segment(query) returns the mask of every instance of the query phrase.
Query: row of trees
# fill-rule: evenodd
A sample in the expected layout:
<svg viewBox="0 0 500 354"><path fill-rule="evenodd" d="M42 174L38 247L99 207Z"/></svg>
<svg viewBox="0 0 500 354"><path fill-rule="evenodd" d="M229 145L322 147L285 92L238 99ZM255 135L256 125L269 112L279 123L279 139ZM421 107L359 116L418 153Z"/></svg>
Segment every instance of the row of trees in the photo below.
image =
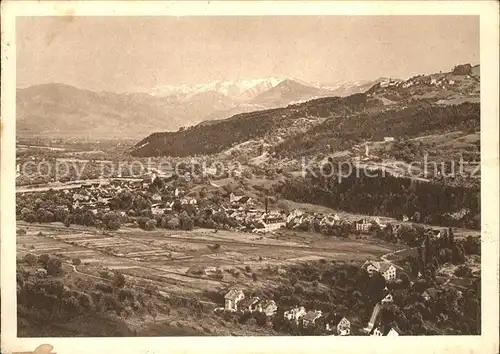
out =
<svg viewBox="0 0 500 354"><path fill-rule="evenodd" d="M363 171L359 174L352 171L339 181L336 177L318 172L317 174L313 173L306 177L289 180L281 186L279 192L286 198L296 201L320 204L330 207L347 211L371 215L381 215L395 217L402 215L413 215L417 212L424 223L449 226L466 227L476 229L480 229L480 197L479 188L455 186L451 186L429 182L412 181L406 178L399 178L384 174L380 171L375 173L371 177L364 175ZM468 211L456 219L453 214L461 210Z"/></svg>
<svg viewBox="0 0 500 354"><path fill-rule="evenodd" d="M62 275L63 273L62 263L59 258L51 257L47 254L43 254L39 256L29 253L24 256L23 260L25 264L32 266L38 265L44 269L45 269L48 275L55 276Z"/></svg>

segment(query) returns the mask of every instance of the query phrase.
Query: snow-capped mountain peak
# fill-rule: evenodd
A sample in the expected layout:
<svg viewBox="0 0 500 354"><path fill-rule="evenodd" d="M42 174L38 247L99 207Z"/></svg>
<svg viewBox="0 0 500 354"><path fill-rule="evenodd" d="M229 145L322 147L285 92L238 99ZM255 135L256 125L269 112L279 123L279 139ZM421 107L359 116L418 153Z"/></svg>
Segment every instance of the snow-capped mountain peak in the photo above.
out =
<svg viewBox="0 0 500 354"><path fill-rule="evenodd" d="M180 95L188 97L205 92L215 92L229 97L233 99L251 99L260 93L278 85L278 84L284 80L276 77L270 77L266 78L261 78L239 79L231 81L218 80L201 84L164 85L160 85L153 88L151 94L155 96L163 97L175 95Z"/></svg>

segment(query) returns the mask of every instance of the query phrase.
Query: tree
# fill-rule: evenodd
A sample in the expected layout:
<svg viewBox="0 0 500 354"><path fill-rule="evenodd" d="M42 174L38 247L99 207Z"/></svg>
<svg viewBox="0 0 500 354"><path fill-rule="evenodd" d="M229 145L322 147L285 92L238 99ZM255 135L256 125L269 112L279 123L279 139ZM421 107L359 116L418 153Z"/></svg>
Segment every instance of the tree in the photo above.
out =
<svg viewBox="0 0 500 354"><path fill-rule="evenodd" d="M359 269L356 274L356 286L358 290L364 291L366 288L370 278L368 272L365 267L363 267Z"/></svg>
<svg viewBox="0 0 500 354"><path fill-rule="evenodd" d="M24 263L25 263L29 265L36 265L38 261L38 257L36 255L29 253L25 255L23 259Z"/></svg>
<svg viewBox="0 0 500 354"><path fill-rule="evenodd" d="M191 217L188 216L187 213L183 212L180 217L180 226L182 230L192 230L194 227L194 223Z"/></svg>
<svg viewBox="0 0 500 354"><path fill-rule="evenodd" d="M256 273L252 273L252 278L254 282L257 281L258 278Z"/></svg>
<svg viewBox="0 0 500 354"><path fill-rule="evenodd" d="M361 292L356 290L352 292L351 297L352 307L357 308L358 308L361 306L362 302L362 296Z"/></svg>
<svg viewBox="0 0 500 354"><path fill-rule="evenodd" d="M198 195L200 199L204 199L207 198L207 189L208 188L204 187L199 191Z"/></svg>
<svg viewBox="0 0 500 354"><path fill-rule="evenodd" d="M151 186L155 187L158 191L162 191L164 188L165 187L165 183L163 179L159 177L156 177L153 181L150 186Z"/></svg>
<svg viewBox="0 0 500 354"><path fill-rule="evenodd" d="M69 214L67 210L62 208L58 208L55 213L55 217L56 221L59 221L64 223Z"/></svg>
<svg viewBox="0 0 500 354"><path fill-rule="evenodd" d="M403 272L401 272L399 276L400 280L401 279L403 287L406 288L408 288L410 286L411 282L409 277L407 273Z"/></svg>
<svg viewBox="0 0 500 354"><path fill-rule="evenodd" d="M383 298L383 290L386 285L386 281L384 277L378 272L375 272L371 277L368 283L368 295L372 302L376 302Z"/></svg>
<svg viewBox="0 0 500 354"><path fill-rule="evenodd" d="M299 295L304 293L304 289L300 284L296 284L294 287L294 293Z"/></svg>
<svg viewBox="0 0 500 354"><path fill-rule="evenodd" d="M83 214L82 223L85 226L93 226L95 223L94 216L92 212L88 211L87 211Z"/></svg>
<svg viewBox="0 0 500 354"><path fill-rule="evenodd" d="M76 209L72 215L72 220L74 224L81 225L83 222L83 215L80 209Z"/></svg>
<svg viewBox="0 0 500 354"><path fill-rule="evenodd" d="M267 322L267 317L265 313L261 312L254 312L254 317L258 326L262 327L266 326Z"/></svg>
<svg viewBox="0 0 500 354"><path fill-rule="evenodd" d="M456 269L454 273L457 277L461 277L465 278L472 277L472 272L470 268L465 265L461 265Z"/></svg>
<svg viewBox="0 0 500 354"><path fill-rule="evenodd" d="M148 302L147 309L148 313L152 316L154 322L156 322L156 317L158 316L158 312L157 307L153 304L155 303L150 302L149 304Z"/></svg>
<svg viewBox="0 0 500 354"><path fill-rule="evenodd" d="M151 295L149 296L156 295L158 292L158 288L157 286L152 284L148 284L146 287L145 292L146 294Z"/></svg>
<svg viewBox="0 0 500 354"><path fill-rule="evenodd" d="M455 242L454 237L453 229L450 226L448 230L448 235L450 246L453 246Z"/></svg>
<svg viewBox="0 0 500 354"><path fill-rule="evenodd" d="M49 223L55 221L55 217L53 213L43 208L39 208L41 209L38 209L37 213L39 221L43 223Z"/></svg>
<svg viewBox="0 0 500 354"><path fill-rule="evenodd" d="M37 218L35 214L33 213L27 213L26 215L25 213L24 220L29 223L33 223L37 221Z"/></svg>
<svg viewBox="0 0 500 354"><path fill-rule="evenodd" d="M172 206L172 210L178 213L180 213L182 210L182 205L179 199L176 199L173 204Z"/></svg>
<svg viewBox="0 0 500 354"><path fill-rule="evenodd" d="M43 254L38 257L38 261L45 269L47 266L48 262L50 258L48 254Z"/></svg>
<svg viewBox="0 0 500 354"><path fill-rule="evenodd" d="M464 253L463 246L456 243L455 243L452 249L453 255L453 263L456 264L461 264L465 262L465 257Z"/></svg>
<svg viewBox="0 0 500 354"><path fill-rule="evenodd" d="M79 294L78 299L80 307L84 309L93 307L93 302L92 297L88 294L83 292Z"/></svg>
<svg viewBox="0 0 500 354"><path fill-rule="evenodd" d="M64 308L69 312L80 312L81 309L79 301L73 296L69 296L71 297L66 297L62 299L62 303Z"/></svg>
<svg viewBox="0 0 500 354"><path fill-rule="evenodd" d="M471 333L469 325L468 326L467 322L463 322L460 326L460 334L465 335L470 335L473 333Z"/></svg>
<svg viewBox="0 0 500 354"><path fill-rule="evenodd" d="M54 276L59 275L63 273L62 264L62 262L57 258L50 258L47 263L46 269L48 274Z"/></svg>
<svg viewBox="0 0 500 354"><path fill-rule="evenodd" d="M136 220L138 224L138 225L141 229L145 229L146 222L150 220L148 219L150 218L142 216L136 219Z"/></svg>
<svg viewBox="0 0 500 354"><path fill-rule="evenodd" d="M152 219L148 220L145 224L145 225L144 229L148 231L154 230L156 227L156 220Z"/></svg>
<svg viewBox="0 0 500 354"><path fill-rule="evenodd" d="M74 258L72 261L73 265L81 265L81 259L79 258Z"/></svg>
<svg viewBox="0 0 500 354"><path fill-rule="evenodd" d="M133 204L134 206L137 211L141 211L145 209L150 209L151 205L151 204L147 199L140 195L139 195L134 199Z"/></svg>
<svg viewBox="0 0 500 354"><path fill-rule="evenodd" d="M161 224L162 227L167 229L174 230L179 228L180 226L180 220L176 217L166 215L166 216L163 217Z"/></svg>
<svg viewBox="0 0 500 354"><path fill-rule="evenodd" d="M115 272L113 280L113 285L116 287L120 287L120 288L124 286L126 282L125 276L120 272Z"/></svg>

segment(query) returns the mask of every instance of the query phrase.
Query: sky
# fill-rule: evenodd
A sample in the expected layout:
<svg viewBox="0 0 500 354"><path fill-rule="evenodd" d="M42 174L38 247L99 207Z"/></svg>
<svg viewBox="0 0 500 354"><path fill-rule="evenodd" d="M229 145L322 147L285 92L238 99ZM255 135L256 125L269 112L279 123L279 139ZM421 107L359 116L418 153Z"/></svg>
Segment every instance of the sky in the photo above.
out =
<svg viewBox="0 0 500 354"><path fill-rule="evenodd" d="M17 87L25 87L37 84L57 82L97 91L126 92L147 91L158 85L172 85L202 83L218 80L230 80L267 77L295 78L309 82L335 83L384 77L405 78L415 75L451 70L455 65L463 63L479 64L479 16L291 16L161 17L61 17L19 17L16 24L17 72Z"/></svg>

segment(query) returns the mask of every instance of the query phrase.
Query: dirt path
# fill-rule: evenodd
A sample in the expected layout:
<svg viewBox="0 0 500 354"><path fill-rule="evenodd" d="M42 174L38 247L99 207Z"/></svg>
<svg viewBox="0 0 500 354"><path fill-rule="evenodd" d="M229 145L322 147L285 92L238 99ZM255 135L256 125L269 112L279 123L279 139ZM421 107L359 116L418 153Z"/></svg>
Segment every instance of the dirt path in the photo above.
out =
<svg viewBox="0 0 500 354"><path fill-rule="evenodd" d="M70 266L75 273L81 275L104 281L106 282L110 282L112 280L104 278L92 275L92 274L81 272L77 270L76 266L68 262L65 262L66 264Z"/></svg>
<svg viewBox="0 0 500 354"><path fill-rule="evenodd" d="M387 261L387 257L392 256L399 253L403 252L407 250L407 248L402 249L397 251L390 252L386 254L381 256L380 258L385 262L388 262L395 266L396 268L401 270L405 270L404 268L393 263L388 260Z"/></svg>

